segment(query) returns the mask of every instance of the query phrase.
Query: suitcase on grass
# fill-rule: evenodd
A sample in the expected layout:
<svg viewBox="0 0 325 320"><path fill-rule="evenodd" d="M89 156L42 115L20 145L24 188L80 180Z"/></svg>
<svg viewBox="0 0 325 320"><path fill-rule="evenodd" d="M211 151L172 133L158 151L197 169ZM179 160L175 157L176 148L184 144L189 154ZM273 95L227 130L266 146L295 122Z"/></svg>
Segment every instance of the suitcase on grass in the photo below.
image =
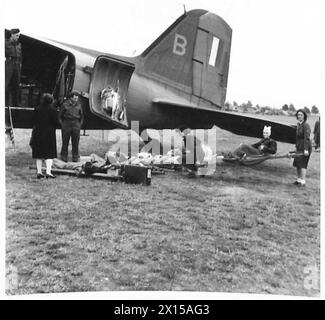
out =
<svg viewBox="0 0 325 320"><path fill-rule="evenodd" d="M126 183L147 185L147 186L151 184L151 178L152 168L148 166L127 165L125 165L124 168L124 179Z"/></svg>

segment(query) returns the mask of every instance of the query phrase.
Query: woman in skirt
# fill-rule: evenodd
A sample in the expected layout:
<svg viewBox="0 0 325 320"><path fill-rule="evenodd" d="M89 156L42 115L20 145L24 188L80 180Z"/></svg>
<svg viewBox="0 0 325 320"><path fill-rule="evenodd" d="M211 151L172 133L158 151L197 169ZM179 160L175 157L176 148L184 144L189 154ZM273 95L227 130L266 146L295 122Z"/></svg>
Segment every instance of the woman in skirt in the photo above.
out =
<svg viewBox="0 0 325 320"><path fill-rule="evenodd" d="M293 166L297 168L297 179L293 184L300 186L305 186L306 182L306 173L308 164L312 149L312 144L310 139L311 129L307 121L307 115L305 111L300 108L296 113L296 117L298 121L296 135L296 153L303 153L303 155L294 158Z"/></svg>
<svg viewBox="0 0 325 320"><path fill-rule="evenodd" d="M53 96L47 92L42 95L40 107L35 109L33 117L33 121L34 125L32 139L31 143L32 151L32 155L33 159L36 159L37 173L37 177L38 179L46 177L47 178L55 178L51 171L53 159L57 157L56 134L56 129L59 125L56 111L52 105L53 103ZM45 160L46 168L46 174L45 177L42 173L42 161Z"/></svg>

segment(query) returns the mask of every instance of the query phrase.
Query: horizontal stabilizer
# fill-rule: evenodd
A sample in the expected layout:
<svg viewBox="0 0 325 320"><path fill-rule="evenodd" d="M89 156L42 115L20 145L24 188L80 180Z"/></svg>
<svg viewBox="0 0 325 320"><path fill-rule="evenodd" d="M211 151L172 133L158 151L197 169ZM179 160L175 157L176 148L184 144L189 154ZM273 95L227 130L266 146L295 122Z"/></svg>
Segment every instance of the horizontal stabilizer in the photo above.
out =
<svg viewBox="0 0 325 320"><path fill-rule="evenodd" d="M296 126L279 122L271 121L265 118L259 117L255 117L243 114L218 110L206 107L200 107L190 103L184 103L180 101L176 101L160 98L154 98L152 103L164 109L168 108L171 113L176 112L181 112L183 116L184 124L190 128L194 129L207 128L208 123L211 127L214 125L223 129L239 135L261 138L264 126L266 125L272 127L272 138L277 141L295 144L296 132Z"/></svg>

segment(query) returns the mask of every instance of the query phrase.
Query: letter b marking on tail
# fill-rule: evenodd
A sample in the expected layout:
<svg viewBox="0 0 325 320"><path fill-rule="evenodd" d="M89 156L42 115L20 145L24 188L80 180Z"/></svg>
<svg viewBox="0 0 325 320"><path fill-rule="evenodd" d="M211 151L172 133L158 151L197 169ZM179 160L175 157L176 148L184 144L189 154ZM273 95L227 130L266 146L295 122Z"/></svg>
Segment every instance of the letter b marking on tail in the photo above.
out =
<svg viewBox="0 0 325 320"><path fill-rule="evenodd" d="M182 56L186 53L187 39L182 35L176 33L175 36L174 44L173 49L173 53L178 55Z"/></svg>

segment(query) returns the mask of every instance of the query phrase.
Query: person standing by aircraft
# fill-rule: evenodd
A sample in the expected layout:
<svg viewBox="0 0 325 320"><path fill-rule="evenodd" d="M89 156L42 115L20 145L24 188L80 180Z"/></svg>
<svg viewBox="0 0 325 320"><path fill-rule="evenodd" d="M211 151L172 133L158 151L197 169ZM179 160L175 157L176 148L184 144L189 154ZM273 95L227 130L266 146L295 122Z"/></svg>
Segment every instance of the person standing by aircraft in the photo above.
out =
<svg viewBox="0 0 325 320"><path fill-rule="evenodd" d="M315 147L315 151L318 152L320 151L320 116L319 118L316 122L314 126L314 137Z"/></svg>
<svg viewBox="0 0 325 320"><path fill-rule="evenodd" d="M297 125L296 136L296 152L303 153L301 156L295 157L293 164L297 171L297 179L293 184L300 186L305 186L306 182L306 173L309 160L312 150L312 144L310 138L311 130L309 125L307 122L307 115L305 111L300 108L296 113L296 117L298 121Z"/></svg>
<svg viewBox="0 0 325 320"><path fill-rule="evenodd" d="M45 177L42 173L42 161L45 160L46 166L46 178L56 178L51 172L53 161L53 159L57 157L56 134L56 128L58 125L57 113L55 108L53 106L53 96L47 92L42 95L40 107L36 108L33 115L33 123L34 125L32 133L32 138L30 144L32 148L32 155L33 159L36 159L37 175L37 180Z"/></svg>
<svg viewBox="0 0 325 320"><path fill-rule="evenodd" d="M20 29L12 29L9 31L5 30L5 88L5 105L9 107L10 97L11 95L11 106L18 107L19 97L19 90L20 80L22 61L22 55L21 44L19 43ZM9 111L9 120L6 116L5 122L6 127L5 131L14 145L14 140L12 124L10 110Z"/></svg>
<svg viewBox="0 0 325 320"><path fill-rule="evenodd" d="M68 98L63 104L61 109L59 113L59 121L61 125L62 131L62 138L61 159L66 162L68 161L68 149L70 138L71 136L72 148L72 162L78 162L80 158L79 153L79 147L80 133L81 127L83 123L84 117L81 105L79 98L79 93L76 91L72 91L68 96Z"/></svg>
<svg viewBox="0 0 325 320"><path fill-rule="evenodd" d="M21 43L19 43L20 29L10 29L9 39L5 39L5 92L5 103L7 107L9 104L9 100L10 94L12 99L12 107L18 107L19 95L19 88L21 71L22 63L22 54Z"/></svg>

